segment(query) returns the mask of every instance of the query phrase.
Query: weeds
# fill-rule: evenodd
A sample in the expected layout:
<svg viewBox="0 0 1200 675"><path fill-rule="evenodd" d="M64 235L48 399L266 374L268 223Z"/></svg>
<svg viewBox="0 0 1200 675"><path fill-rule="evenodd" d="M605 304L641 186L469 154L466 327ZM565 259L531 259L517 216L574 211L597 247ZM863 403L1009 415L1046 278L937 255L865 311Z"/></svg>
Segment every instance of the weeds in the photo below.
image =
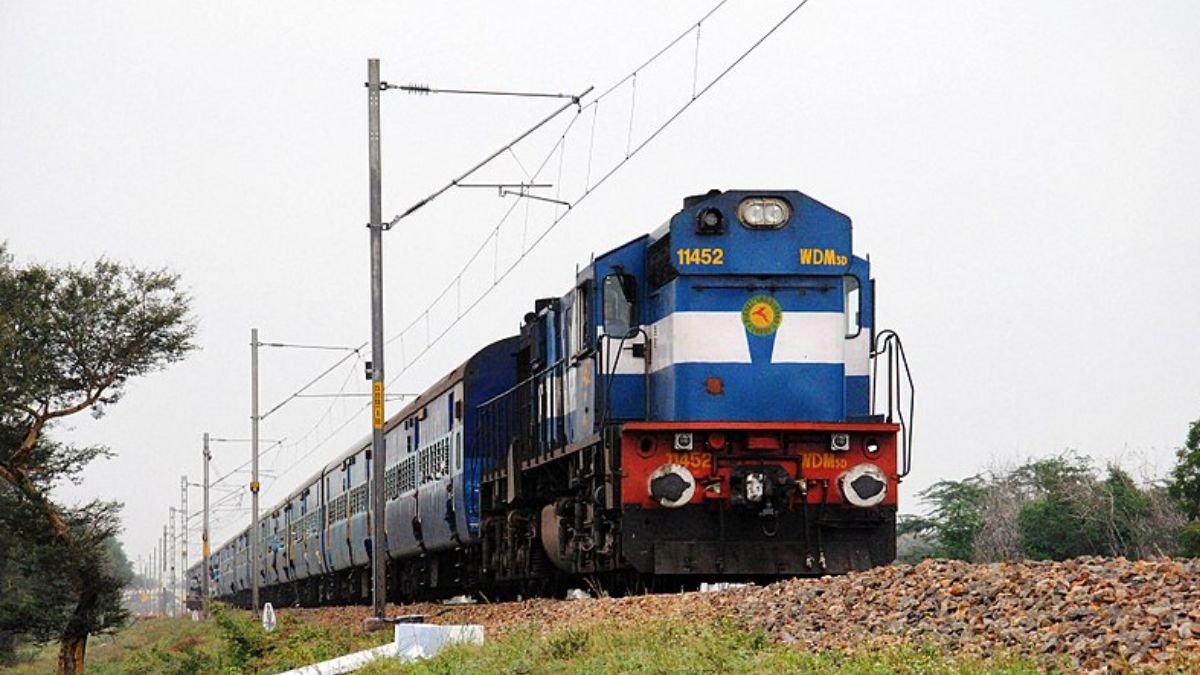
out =
<svg viewBox="0 0 1200 675"><path fill-rule="evenodd" d="M786 672L791 673L838 673L860 675L980 673L1023 674L1039 672L1031 662L998 658L988 663L929 649L898 647L852 654L835 652L815 654L768 640L764 634L745 630L734 625L656 621L634 627L605 624L563 628L541 636L532 625L512 632L502 638L479 645L460 645L447 648L435 658L414 664L380 661L359 672L369 675L414 674L443 675L468 672L504 673L510 675L536 675L556 673L693 673L705 674Z"/></svg>

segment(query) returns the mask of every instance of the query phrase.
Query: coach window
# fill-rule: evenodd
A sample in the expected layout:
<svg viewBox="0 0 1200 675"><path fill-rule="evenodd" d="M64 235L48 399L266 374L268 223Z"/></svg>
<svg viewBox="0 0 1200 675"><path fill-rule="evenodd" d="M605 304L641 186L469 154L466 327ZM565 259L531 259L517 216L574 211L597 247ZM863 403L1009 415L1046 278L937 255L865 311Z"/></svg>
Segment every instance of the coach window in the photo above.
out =
<svg viewBox="0 0 1200 675"><path fill-rule="evenodd" d="M861 333L861 292L859 280L854 276L847 275L843 277L844 281L844 306L846 325L846 338L855 338Z"/></svg>

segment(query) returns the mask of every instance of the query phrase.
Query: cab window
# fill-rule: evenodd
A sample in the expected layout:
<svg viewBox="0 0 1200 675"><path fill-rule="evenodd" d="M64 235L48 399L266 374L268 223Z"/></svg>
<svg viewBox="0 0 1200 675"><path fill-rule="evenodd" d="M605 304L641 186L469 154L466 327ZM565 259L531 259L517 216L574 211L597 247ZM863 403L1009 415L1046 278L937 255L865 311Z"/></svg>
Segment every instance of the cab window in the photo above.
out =
<svg viewBox="0 0 1200 675"><path fill-rule="evenodd" d="M576 357L591 349L593 340L592 330L591 309L589 299L592 286L591 282L585 282L576 288L575 295L571 310L570 349L571 355Z"/></svg>
<svg viewBox="0 0 1200 675"><path fill-rule="evenodd" d="M861 289L859 280L855 276L844 276L844 306L846 326L846 338L858 337L862 329L861 320Z"/></svg>
<svg viewBox="0 0 1200 675"><path fill-rule="evenodd" d="M605 334L613 338L623 338L629 335L630 331L636 326L634 297L635 289L632 278L622 274L610 274L605 277L603 283L603 310L604 330Z"/></svg>

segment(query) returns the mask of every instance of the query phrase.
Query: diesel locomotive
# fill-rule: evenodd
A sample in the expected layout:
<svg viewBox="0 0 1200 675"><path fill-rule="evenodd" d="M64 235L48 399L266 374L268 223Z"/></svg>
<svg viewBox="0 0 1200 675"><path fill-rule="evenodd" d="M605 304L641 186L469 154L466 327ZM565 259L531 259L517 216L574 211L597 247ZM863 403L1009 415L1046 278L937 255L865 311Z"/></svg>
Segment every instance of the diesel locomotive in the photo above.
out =
<svg viewBox="0 0 1200 675"><path fill-rule="evenodd" d="M611 593L716 580L752 580L864 570L894 560L898 485L910 468L912 383L897 335L874 329L875 286L867 259L854 255L849 217L797 191L739 190L692 196L662 227L592 259L566 295L537 300L515 335L484 347L386 421L385 521L389 600L403 600L482 592L488 595L554 593L570 585L599 585ZM249 560L249 530L240 533L188 572L193 595L207 573L211 596L247 606L254 573L266 602L312 604L366 600L370 588L372 452L368 437L327 464L261 517L260 559Z"/></svg>

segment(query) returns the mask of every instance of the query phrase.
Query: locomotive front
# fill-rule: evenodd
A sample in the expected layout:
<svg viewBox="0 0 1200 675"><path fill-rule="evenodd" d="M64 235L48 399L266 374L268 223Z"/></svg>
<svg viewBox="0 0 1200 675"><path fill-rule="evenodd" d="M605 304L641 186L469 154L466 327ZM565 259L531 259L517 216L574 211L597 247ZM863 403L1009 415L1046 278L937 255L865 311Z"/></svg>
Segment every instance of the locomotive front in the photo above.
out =
<svg viewBox="0 0 1200 675"><path fill-rule="evenodd" d="M605 421L619 429L619 532L623 559L640 573L659 575L760 576L838 573L890 563L894 559L897 488L901 475L897 447L899 426L871 409L873 285L867 260L852 255L850 218L798 192L730 191L686 199L684 209L644 242L644 269L620 250L595 262L604 339L599 377Z"/></svg>

